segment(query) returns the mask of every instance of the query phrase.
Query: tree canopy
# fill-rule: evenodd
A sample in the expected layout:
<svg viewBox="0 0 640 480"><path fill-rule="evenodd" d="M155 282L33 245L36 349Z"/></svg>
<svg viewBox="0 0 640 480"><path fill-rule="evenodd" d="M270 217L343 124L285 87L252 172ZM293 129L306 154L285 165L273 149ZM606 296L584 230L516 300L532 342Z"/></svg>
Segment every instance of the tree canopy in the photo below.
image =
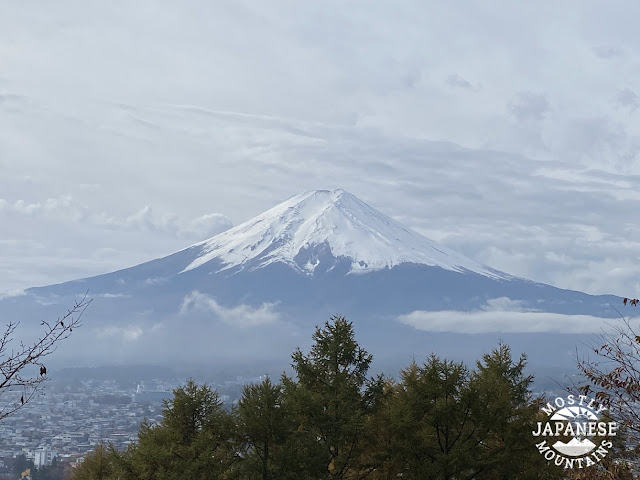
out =
<svg viewBox="0 0 640 480"><path fill-rule="evenodd" d="M530 390L532 377L525 373L526 357L513 360L510 348L502 343L479 360L473 369L461 363L431 355L421 364L413 362L403 370L398 380L368 375L373 357L356 340L353 324L341 316L334 316L321 327L316 327L309 353L297 349L292 355L293 378L283 374L279 382L266 378L259 383L245 386L237 404L224 407L214 389L191 380L175 390L173 398L165 402L162 420L156 424L145 421L140 428L138 443L121 452L105 447L98 448L76 472L75 478L174 480L181 479L368 479L436 479L440 480L564 478L563 473L544 459L536 449L531 433L538 414L540 399L534 398Z"/></svg>

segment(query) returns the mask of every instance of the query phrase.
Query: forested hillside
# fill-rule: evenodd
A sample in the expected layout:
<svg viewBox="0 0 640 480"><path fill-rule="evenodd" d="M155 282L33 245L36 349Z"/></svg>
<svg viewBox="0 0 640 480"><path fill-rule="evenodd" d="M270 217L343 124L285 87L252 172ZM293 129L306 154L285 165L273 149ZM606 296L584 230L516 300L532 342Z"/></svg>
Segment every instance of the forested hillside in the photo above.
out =
<svg viewBox="0 0 640 480"><path fill-rule="evenodd" d="M612 456L587 472L569 473L547 461L537 450L532 433L543 399L534 397L531 392L532 376L525 374L526 357L514 359L508 346L500 343L472 367L434 356L407 365L399 379L367 376L373 356L357 344L352 323L337 315L314 332L312 349L306 354L298 349L292 354L293 379L285 375L277 382L268 378L261 383L246 386L238 403L229 410L224 407L216 391L192 381L174 391L174 397L166 403L160 423L144 422L140 427L138 443L123 451L117 451L108 445L98 447L71 475L72 480L105 479L167 480L178 479L468 479L539 479L565 478L568 474L580 478L631 478L623 476L612 477L605 469L612 469Z"/></svg>

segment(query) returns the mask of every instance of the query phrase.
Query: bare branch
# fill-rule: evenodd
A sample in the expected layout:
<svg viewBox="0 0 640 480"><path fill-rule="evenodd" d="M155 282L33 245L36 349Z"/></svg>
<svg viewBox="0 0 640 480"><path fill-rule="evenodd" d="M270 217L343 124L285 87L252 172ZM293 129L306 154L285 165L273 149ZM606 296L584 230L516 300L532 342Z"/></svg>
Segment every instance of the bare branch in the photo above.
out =
<svg viewBox="0 0 640 480"><path fill-rule="evenodd" d="M82 299L75 302L72 308L54 322L42 321L40 325L44 327L44 333L32 344L26 345L22 342L14 349L9 350L9 346L13 339L20 322L9 322L0 337L0 420L14 413L28 403L39 390L42 384L48 377L44 360L55 351L59 342L69 337L74 328L79 328L82 324L82 315L92 301L85 293Z"/></svg>
<svg viewBox="0 0 640 480"><path fill-rule="evenodd" d="M626 426L629 437L640 441L640 332L632 325L630 317L625 317L616 307L611 307L620 315L620 321L614 324L608 323L610 330L595 336L593 340L586 345L590 354L581 356L577 355L577 367L587 382L580 385L572 385L568 389L575 392L594 396L598 402L607 406L621 424ZM625 305L637 306L638 300L626 299ZM595 354L595 360L590 356Z"/></svg>

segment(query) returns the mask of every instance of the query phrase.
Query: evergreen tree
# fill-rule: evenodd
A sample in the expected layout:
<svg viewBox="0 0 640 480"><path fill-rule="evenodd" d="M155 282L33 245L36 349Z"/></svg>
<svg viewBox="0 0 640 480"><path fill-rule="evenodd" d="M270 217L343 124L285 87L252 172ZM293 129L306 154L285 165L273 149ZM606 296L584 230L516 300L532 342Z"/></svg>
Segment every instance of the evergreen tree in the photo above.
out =
<svg viewBox="0 0 640 480"><path fill-rule="evenodd" d="M390 454L385 466L396 467L391 472L412 479L462 480L467 479L515 479L562 478L562 472L547 463L534 447L532 433L540 405L531 395L530 388L532 377L524 374L526 363L524 356L514 363L508 346L500 344L497 349L483 356L475 371L469 371L464 364L441 359L433 355L421 367L414 363L402 372L402 380L392 396L392 411L389 416Z"/></svg>
<svg viewBox="0 0 640 480"><path fill-rule="evenodd" d="M472 414L472 398L468 389L470 376L468 369L463 364L440 359L433 354L424 365L419 366L414 362L401 373L402 380L397 389L392 429L394 437L393 456L404 468L400 473L404 478L417 479L443 479L462 478L471 463L475 442L472 438L474 433Z"/></svg>
<svg viewBox="0 0 640 480"><path fill-rule="evenodd" d="M470 388L474 401L472 405L475 445L473 455L473 465L470 471L476 475L472 478L489 479L537 479L543 471L546 478L563 478L562 471L550 465L533 446L531 433L535 428L542 402L542 398L533 398L530 388L533 381L533 375L525 375L526 355L521 355L517 362L513 360L510 347L500 341L498 347L478 361L470 383Z"/></svg>
<svg viewBox="0 0 640 480"><path fill-rule="evenodd" d="M403 470L404 462L402 458L395 449L396 443L396 431L393 427L393 423L396 417L398 386L392 379L385 379L381 394L378 399L376 408L369 412L365 424L364 443L359 460L361 473L369 473L365 478L373 480L396 480Z"/></svg>
<svg viewBox="0 0 640 480"><path fill-rule="evenodd" d="M184 386L176 389L171 400L165 401L162 421L158 424L143 421L139 433L139 442L121 453L103 445L96 449L74 473L72 478L135 480L232 479L243 480L390 479L449 480L518 480L562 478L566 474L547 462L537 451L531 434L539 415L540 399L533 398L530 389L533 377L525 374L526 359L523 355L515 362L508 346L502 344L478 361L472 372L463 364L430 356L422 366L414 362L401 372L401 380L397 382L367 376L373 358L355 340L353 325L341 316L335 316L321 328L316 327L310 352L304 355L298 348L292 356L295 379L283 375L281 383L275 384L268 378L261 383L244 387L241 398L231 415L223 408L216 392L191 380Z"/></svg>
<svg viewBox="0 0 640 480"><path fill-rule="evenodd" d="M358 478L360 471L358 460L366 443L364 436L367 416L375 407L382 390L382 380L366 378L373 357L355 341L353 324L341 316L335 316L321 328L316 327L313 337L314 343L309 354L305 355L298 348L292 356L292 365L297 375L298 382L283 376L286 394L292 402L298 416L298 436L296 443L299 466L306 468L305 478Z"/></svg>
<svg viewBox="0 0 640 480"><path fill-rule="evenodd" d="M280 478L286 465L289 461L289 453L286 445L294 427L291 410L284 400L283 388L281 384L274 384L267 378L259 384L245 386L236 410L238 431L241 446L243 461L242 471L245 478L259 478L265 480Z"/></svg>
<svg viewBox="0 0 640 480"><path fill-rule="evenodd" d="M152 425L146 421L141 424L138 444L131 449L130 460L132 478L143 480L175 480L189 478L208 480L219 479L228 471L236 459L236 455L233 445L233 422L230 414L224 410L216 392L206 385L198 386L192 379L187 384L174 390L174 397L164 403L163 418L159 425Z"/></svg>
<svg viewBox="0 0 640 480"><path fill-rule="evenodd" d="M118 452L110 445L100 444L91 452L86 455L83 462L73 469L70 480L117 480L120 478L118 466Z"/></svg>

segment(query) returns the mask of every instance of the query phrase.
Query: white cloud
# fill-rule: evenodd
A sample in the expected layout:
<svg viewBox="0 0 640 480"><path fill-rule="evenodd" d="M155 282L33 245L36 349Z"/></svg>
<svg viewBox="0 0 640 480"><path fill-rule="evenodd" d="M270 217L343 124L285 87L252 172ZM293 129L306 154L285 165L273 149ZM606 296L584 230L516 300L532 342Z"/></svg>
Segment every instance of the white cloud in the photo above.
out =
<svg viewBox="0 0 640 480"><path fill-rule="evenodd" d="M145 333L141 327L133 325L121 326L112 325L98 329L97 336L100 338L108 338L112 339L114 338L126 342L135 342Z"/></svg>
<svg viewBox="0 0 640 480"><path fill-rule="evenodd" d="M527 310L525 306L523 301L517 300L513 300L507 297L497 297L499 298L488 299L485 305L481 307L482 310L487 311L501 311L522 312Z"/></svg>
<svg viewBox="0 0 640 480"><path fill-rule="evenodd" d="M214 213L202 215L191 220L183 221L176 215L171 213L160 215L156 215L151 207L147 205L139 210L125 217L115 217L100 213L90 215L90 220L96 225L111 229L136 230L165 233L180 238L195 240L202 240L222 232L232 227L232 223L226 216Z"/></svg>
<svg viewBox="0 0 640 480"><path fill-rule="evenodd" d="M25 291L20 289L17 289L13 290L4 292L0 291L0 300L2 300L8 298L20 296L25 295Z"/></svg>
<svg viewBox="0 0 640 480"><path fill-rule="evenodd" d="M598 333L607 327L609 319L584 315L570 315L541 312L523 309L521 303L507 298L503 297L489 300L486 306L480 310L471 312L453 311L415 311L397 318L400 322L420 330L439 332L450 332L470 334L495 332L508 333L570 333L574 334L587 333Z"/></svg>
<svg viewBox="0 0 640 480"><path fill-rule="evenodd" d="M131 296L132 295L124 294L120 294L122 293L116 294L108 293L104 293L102 294L92 294L91 297L94 298L105 298L109 299L116 298L130 298Z"/></svg>
<svg viewBox="0 0 640 480"><path fill-rule="evenodd" d="M59 198L49 198L42 202L30 203L20 199L13 202L10 202L5 199L0 198L0 212L7 212L28 215L32 215L63 212L72 210L74 213L78 213L78 210L73 208L73 203L70 196L64 196Z"/></svg>
<svg viewBox="0 0 640 480"><path fill-rule="evenodd" d="M64 195L56 198L48 198L41 202L31 202L21 199L10 201L6 199L0 198L0 213L42 217L58 219L68 222L83 222L106 228L143 230L157 232L164 232L177 236L201 238L205 235L214 235L232 227L231 221L224 215L216 213L208 213L183 222L176 214L166 213L158 216L148 204L138 210L125 216L118 216L110 215L105 212L93 212L69 195Z"/></svg>
<svg viewBox="0 0 640 480"><path fill-rule="evenodd" d="M640 253L640 232L636 227L640 165L640 124L636 118L640 58L633 46L640 37L635 21L640 9L637 5L609 5L604 10L589 2L537 3L438 5L410 0L399 5L374 0L367 9L336 0L320 7L308 2L297 6L293 17L288 4L167 2L112 4L67 0L44 5L16 1L0 15L0 142L0 221L5 242L0 252L0 290L9 290L102 273L165 255L196 242L259 213L292 195L311 188L345 188L412 227L481 261L514 274L561 286L597 293L640 290L632 265ZM538 174L542 168L564 175Z"/></svg>
<svg viewBox="0 0 640 480"><path fill-rule="evenodd" d="M78 202L70 194L56 198L49 198L42 202L30 202L20 199L11 202L5 199L0 198L0 213L21 215L59 220L65 222L79 222L107 229L134 230L165 233L180 238L201 240L222 232L232 227L231 221L224 215L216 213L205 214L186 221L171 213L157 215L150 206L146 205L134 212L125 216L116 216L110 215L105 212L93 212Z"/></svg>
<svg viewBox="0 0 640 480"><path fill-rule="evenodd" d="M205 214L190 221L186 227L180 234L194 238L200 238L205 239L229 229L233 226L229 218L220 214Z"/></svg>
<svg viewBox="0 0 640 480"><path fill-rule="evenodd" d="M184 297L180 312L181 315L187 315L192 310L210 312L214 314L215 318L229 325L243 328L275 323L279 320L279 315L274 309L275 304L270 303L266 303L256 308L246 305L239 305L232 307L225 307L221 305L211 296L195 291Z"/></svg>

